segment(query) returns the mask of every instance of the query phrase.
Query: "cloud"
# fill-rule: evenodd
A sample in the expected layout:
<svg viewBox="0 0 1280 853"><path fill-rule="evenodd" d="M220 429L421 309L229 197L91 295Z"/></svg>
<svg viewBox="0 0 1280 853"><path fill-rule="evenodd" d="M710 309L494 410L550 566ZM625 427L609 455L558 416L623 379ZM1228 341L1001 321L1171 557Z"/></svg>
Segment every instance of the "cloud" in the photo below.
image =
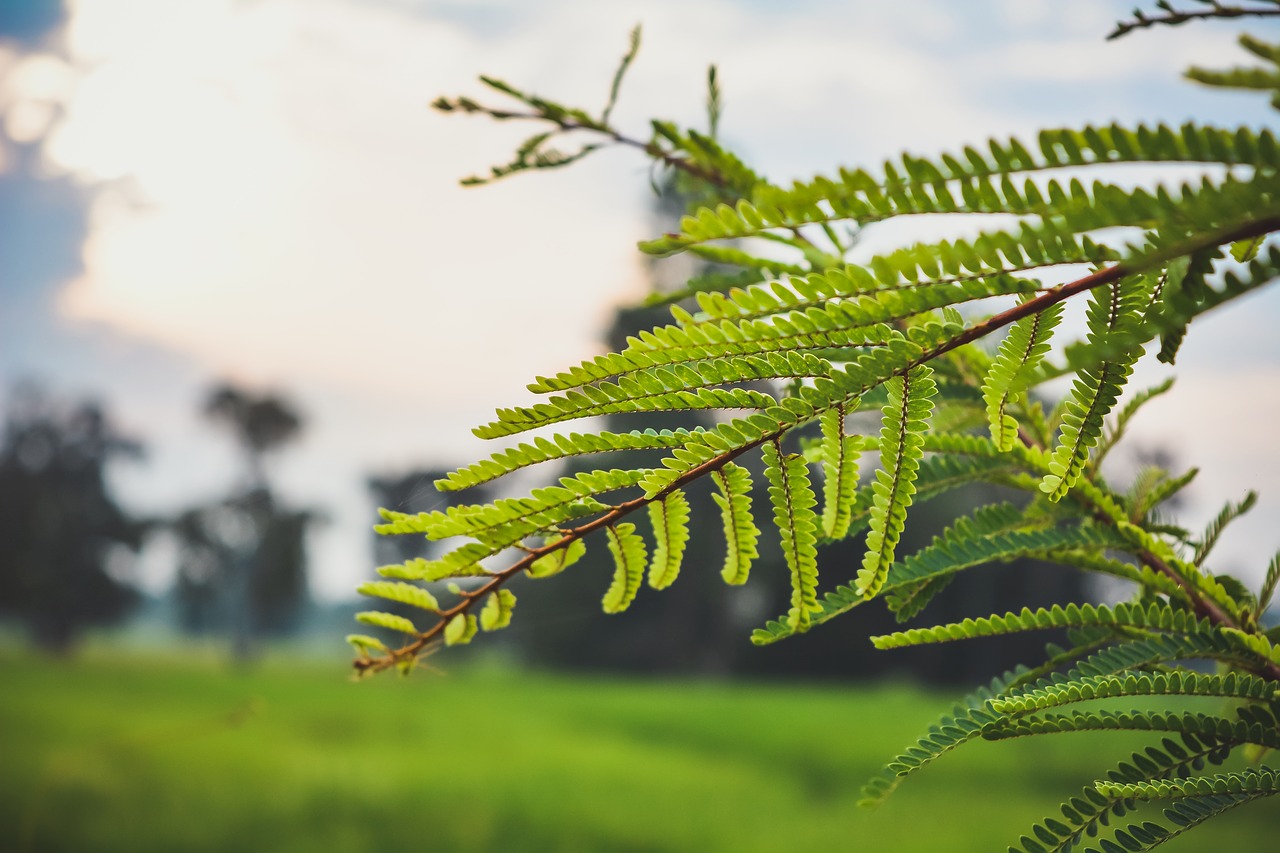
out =
<svg viewBox="0 0 1280 853"><path fill-rule="evenodd" d="M447 26L334 4L273 3L242 7L227 3L218 20L216 52L206 44L209 19L172 20L169 49L137 52L130 28L119 23L109 35L89 35L89 23L77 22L71 40L98 61L67 107L67 119L48 144L55 164L87 180L128 180L127 190L105 194L93 210L83 276L67 290L61 303L68 317L111 325L125 333L191 354L211 370L263 381L325 380L356 388L456 397L494 384L503 346L527 334L549 287L557 298L583 306L568 314L569 338L549 356L563 363L590 354L601 305L634 281L630 208L601 199L590 172L565 177L550 195L535 180L479 192L459 190L457 176L505 155L510 138L481 140L491 129L442 118L425 108L430 97L455 82L458 56L471 49ZM576 268L564 266L568 248Z"/></svg>
<svg viewBox="0 0 1280 853"><path fill-rule="evenodd" d="M801 176L835 162L865 161L902 145L920 151L1023 123L1023 105L985 94L1010 68L1035 81L1077 69L1127 79L1161 54L1140 44L1082 63L1077 32L1037 42L975 47L964 38L976 24L939 4L923 16L900 5L856 4L832 15L747 14L730 2L601 4L570 0L545 5L522 31L484 29L454 4L199 0L190 3L134 0L108 13L100 4L78 3L66 42L84 74L47 149L52 162L83 180L123 182L94 206L83 275L62 297L64 312L188 354L212 371L265 381L320 380L394 396L411 384L424 395L477 401L478 389L511 388L512 361L501 352L530 337L548 301L577 307L556 315L558 335L538 335L544 365L555 369L592 352L600 322L612 303L641 286L632 241L644 236L642 162L607 156L559 175L528 177L479 191L460 191L455 179L506 157L519 130L442 117L425 108L438 92L477 91L471 76L483 70L588 106L600 100L632 20L646 22L646 50L628 82L618 119L643 135L643 117L668 110L687 123L699 123L705 63L718 61L727 92L726 134L743 139L769 174ZM1078 101L1107 105L1107 93L1079 91ZM956 42L959 57L930 49L939 39ZM922 18L930 23L920 41L903 40Z"/></svg>
<svg viewBox="0 0 1280 853"><path fill-rule="evenodd" d="M1059 122L1199 113L1211 97L1173 79L1188 58L1211 63L1230 52L1231 30L1184 30L1107 46L1101 40L1120 5L1095 1L1032 15L1023 3L855 3L625 2L562 0L537 4L335 0L124 0L107 4L74 2L62 60L43 55L0 83L0 108L12 133L36 139L50 126L44 167L97 189L88 217L83 270L59 295L60 311L73 329L97 329L137 346L133 360L169 353L186 364L180 375L227 375L250 383L294 388L314 415L310 436L279 467L290 494L347 507L326 533L322 588L338 591L363 565L358 489L369 469L470 457L486 452L465 430L499 406L526 402L523 382L591 355L612 306L640 294L644 275L633 242L648 235L646 166L633 152L606 152L559 174L525 176L481 190L461 190L456 179L506 158L526 129L438 115L426 106L439 93L478 92L475 75L487 72L568 102L599 106L631 25L643 21L646 41L615 116L640 138L653 114L701 127L706 65L718 63L725 91L724 135L770 176L784 181L843 164L867 164L905 148L921 153ZM152 472L132 473L129 487L139 502L214 489L218 457L187 414L197 396L135 385L136 419L161 435ZM207 460L180 478L158 471L183 457ZM1268 115L1262 100L1234 103L1254 123Z"/></svg>

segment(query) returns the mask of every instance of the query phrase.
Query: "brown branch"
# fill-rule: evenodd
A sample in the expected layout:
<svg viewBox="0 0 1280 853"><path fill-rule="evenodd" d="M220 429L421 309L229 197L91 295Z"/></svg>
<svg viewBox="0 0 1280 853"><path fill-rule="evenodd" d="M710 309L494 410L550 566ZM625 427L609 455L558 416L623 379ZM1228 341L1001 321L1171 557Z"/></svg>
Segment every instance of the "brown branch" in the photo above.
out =
<svg viewBox="0 0 1280 853"><path fill-rule="evenodd" d="M1280 16L1280 10L1273 8L1263 8L1240 6L1226 6L1216 2L1212 2L1209 9L1194 11L1180 11L1168 7L1164 13L1149 17L1139 9L1135 9L1133 19L1117 23L1116 28L1107 36L1107 40L1114 40L1136 30L1162 25L1174 26L1195 20L1218 19L1230 19L1244 17L1269 17Z"/></svg>
<svg viewBox="0 0 1280 853"><path fill-rule="evenodd" d="M1214 626L1242 630L1235 620L1216 602L1202 596L1177 572L1160 558L1149 551L1142 550L1135 555L1152 570L1170 577L1188 594L1197 615L1206 619ZM1280 681L1280 665L1268 660L1259 659L1258 664L1250 668L1258 674L1273 681Z"/></svg>
<svg viewBox="0 0 1280 853"><path fill-rule="evenodd" d="M499 588L538 559L562 549L592 532L614 524L631 513L716 470L761 444L778 439L796 425L788 424L740 447L706 461L682 474L653 496L642 496L618 505L597 518L569 530L556 541L530 550L518 561L463 597L454 607L440 611L437 623L406 645L375 658L361 657L352 664L359 674L385 670L408 658L412 658L439 638L452 618L464 616L481 598ZM1039 296L982 321L920 356L880 381L903 375L913 368L1067 299L1096 287L1112 283L1152 265L1207 247L1265 235L1280 230L1280 216L1273 216L1232 228L1222 229L1197 241L1196 245L1182 247L1148 259L1145 265L1136 267L1120 263L1049 289ZM1204 600L1188 588L1194 605L1217 626L1238 628L1233 619L1214 602ZM1168 575L1185 588L1186 581L1153 554L1140 555L1153 569ZM1270 677L1280 681L1280 666L1269 663L1263 668Z"/></svg>
<svg viewBox="0 0 1280 853"><path fill-rule="evenodd" d="M677 157L653 142L646 142L627 136L610 126L584 123L566 117L534 112L524 112L489 109L475 105L472 109L461 108L468 112L481 112L496 120L527 120L551 122L563 132L588 131L600 134L616 144L636 148L667 166L684 172L707 183L722 189L727 188L728 180L718 172L709 171L683 158Z"/></svg>
<svg viewBox="0 0 1280 853"><path fill-rule="evenodd" d="M725 454L707 461L684 473L661 491L650 497L642 496L618 505L611 510L591 521L570 529L558 540L530 551L513 565L494 574L492 578L452 608L439 612L439 621L409 644L378 658L359 658L353 664L358 673L377 672L395 665L399 661L416 655L441 635L449 621L466 613L483 596L494 591L538 559L562 549L592 532L616 524L619 520L695 480L722 467L741 455L767 441L781 436L786 430L779 430Z"/></svg>

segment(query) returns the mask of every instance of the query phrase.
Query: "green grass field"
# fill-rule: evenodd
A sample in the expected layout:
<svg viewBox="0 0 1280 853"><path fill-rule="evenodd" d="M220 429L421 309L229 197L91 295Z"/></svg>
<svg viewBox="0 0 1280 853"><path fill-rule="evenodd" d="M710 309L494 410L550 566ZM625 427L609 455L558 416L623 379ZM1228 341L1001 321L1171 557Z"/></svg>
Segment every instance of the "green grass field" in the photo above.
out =
<svg viewBox="0 0 1280 853"><path fill-rule="evenodd" d="M883 852L1000 850L1094 774L1101 762L1126 754L1134 741L1115 735L1073 735L1007 744L974 743L909 781L883 809L869 813L854 806L861 783L883 761L919 734L942 709L945 699L904 687L830 688L577 679L486 670L352 684L341 667L271 661L249 673L235 673L216 663L96 654L68 664L29 659L0 653L0 850L33 851L481 851L790 851L808 848ZM1169 845L1169 850L1272 850L1280 819L1276 805L1261 802Z"/></svg>

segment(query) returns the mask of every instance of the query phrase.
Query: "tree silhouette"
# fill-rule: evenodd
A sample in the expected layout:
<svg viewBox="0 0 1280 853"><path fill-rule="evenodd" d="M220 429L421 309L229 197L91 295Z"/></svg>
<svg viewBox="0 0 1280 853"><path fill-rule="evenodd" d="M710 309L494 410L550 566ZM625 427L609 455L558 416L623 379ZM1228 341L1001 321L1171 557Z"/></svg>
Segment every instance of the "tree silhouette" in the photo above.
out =
<svg viewBox="0 0 1280 853"><path fill-rule="evenodd" d="M256 395L230 384L220 384L208 394L202 410L213 421L228 427L244 454L246 484L221 501L187 510L169 523L182 546L175 592L182 627L197 633L231 630L233 657L241 662L253 657L256 641L263 635L286 632L295 626L297 613L307 597L305 538L307 526L320 518L313 510L296 510L281 506L271 490L264 459L300 434L304 421L290 402L274 394Z"/></svg>
<svg viewBox="0 0 1280 853"><path fill-rule="evenodd" d="M119 435L100 406L92 401L63 406L28 388L11 395L0 444L0 615L21 620L36 646L57 654L66 654L86 628L118 622L136 601L137 593L119 578L129 562L127 554L140 548L146 525L122 511L109 492L103 472L112 458L137 458L142 446Z"/></svg>
<svg viewBox="0 0 1280 853"><path fill-rule="evenodd" d="M230 384L216 386L209 394L204 405L204 413L215 422L221 422L231 429L246 455L250 480L254 487L263 487L267 484L263 460L265 455L296 437L303 427L301 417L288 401L272 394L255 396Z"/></svg>

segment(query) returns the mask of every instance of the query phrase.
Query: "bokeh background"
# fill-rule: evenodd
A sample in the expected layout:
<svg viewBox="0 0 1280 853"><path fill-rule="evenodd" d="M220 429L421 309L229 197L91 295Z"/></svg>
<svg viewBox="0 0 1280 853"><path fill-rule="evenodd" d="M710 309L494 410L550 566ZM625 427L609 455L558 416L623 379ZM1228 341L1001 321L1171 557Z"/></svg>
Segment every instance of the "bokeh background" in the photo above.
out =
<svg viewBox="0 0 1280 853"><path fill-rule="evenodd" d="M342 681L354 586L416 543L373 543L376 505L415 511L442 507L432 475L493 451L468 432L497 407L526 402L525 382L595 354L645 316L623 310L678 271L642 259L634 244L664 227L648 164L632 150L605 150L570 168L464 190L457 180L506 160L520 129L431 111L437 95L481 94L477 74L493 75L567 103L598 110L632 25L643 24L644 42L614 117L638 138L654 116L703 127L706 66L717 64L726 102L721 138L779 182L910 151L925 153L1059 124L1201 121L1276 127L1264 99L1204 90L1179 79L1186 65L1228 66L1240 56L1230 22L1103 38L1133 1L905 0L898 2L468 2L453 0L0 0L0 422L4 424L0 540L0 849L45 849L756 849L863 843L870 849L938 849L938 831L978 833L956 850L1004 844L1090 775L1070 744L964 758L871 819L852 808L861 779L932 720L937 690L983 679L1027 654L1025 647L981 645L940 658L867 655L864 628L753 650L748 628L782 609L783 593L766 578L736 595L690 578L621 618L599 617L600 573L538 591L504 641L447 658L445 675L356 687ZM1219 567L1256 582L1276 547L1280 457L1268 451L1278 409L1280 294L1268 292L1198 324L1179 358L1178 386L1145 413L1121 467L1152 458L1203 470L1177 513L1193 529L1252 487L1262 500L1218 548ZM1060 576L1029 582L1014 569L933 616L1001 610L999 594L1080 600L1105 593ZM886 248L913 237L910 226L868 230L865 245ZM1243 838L1278 819L1246 815L1228 829ZM921 539L962 507L946 506L921 522ZM1134 383L1153 384L1165 374L1145 361ZM1048 761L1064 767L1061 780L1034 773ZM1026 820L997 818L996 797ZM831 553L823 565L851 565L853 554ZM783 677L824 686L778 687Z"/></svg>

